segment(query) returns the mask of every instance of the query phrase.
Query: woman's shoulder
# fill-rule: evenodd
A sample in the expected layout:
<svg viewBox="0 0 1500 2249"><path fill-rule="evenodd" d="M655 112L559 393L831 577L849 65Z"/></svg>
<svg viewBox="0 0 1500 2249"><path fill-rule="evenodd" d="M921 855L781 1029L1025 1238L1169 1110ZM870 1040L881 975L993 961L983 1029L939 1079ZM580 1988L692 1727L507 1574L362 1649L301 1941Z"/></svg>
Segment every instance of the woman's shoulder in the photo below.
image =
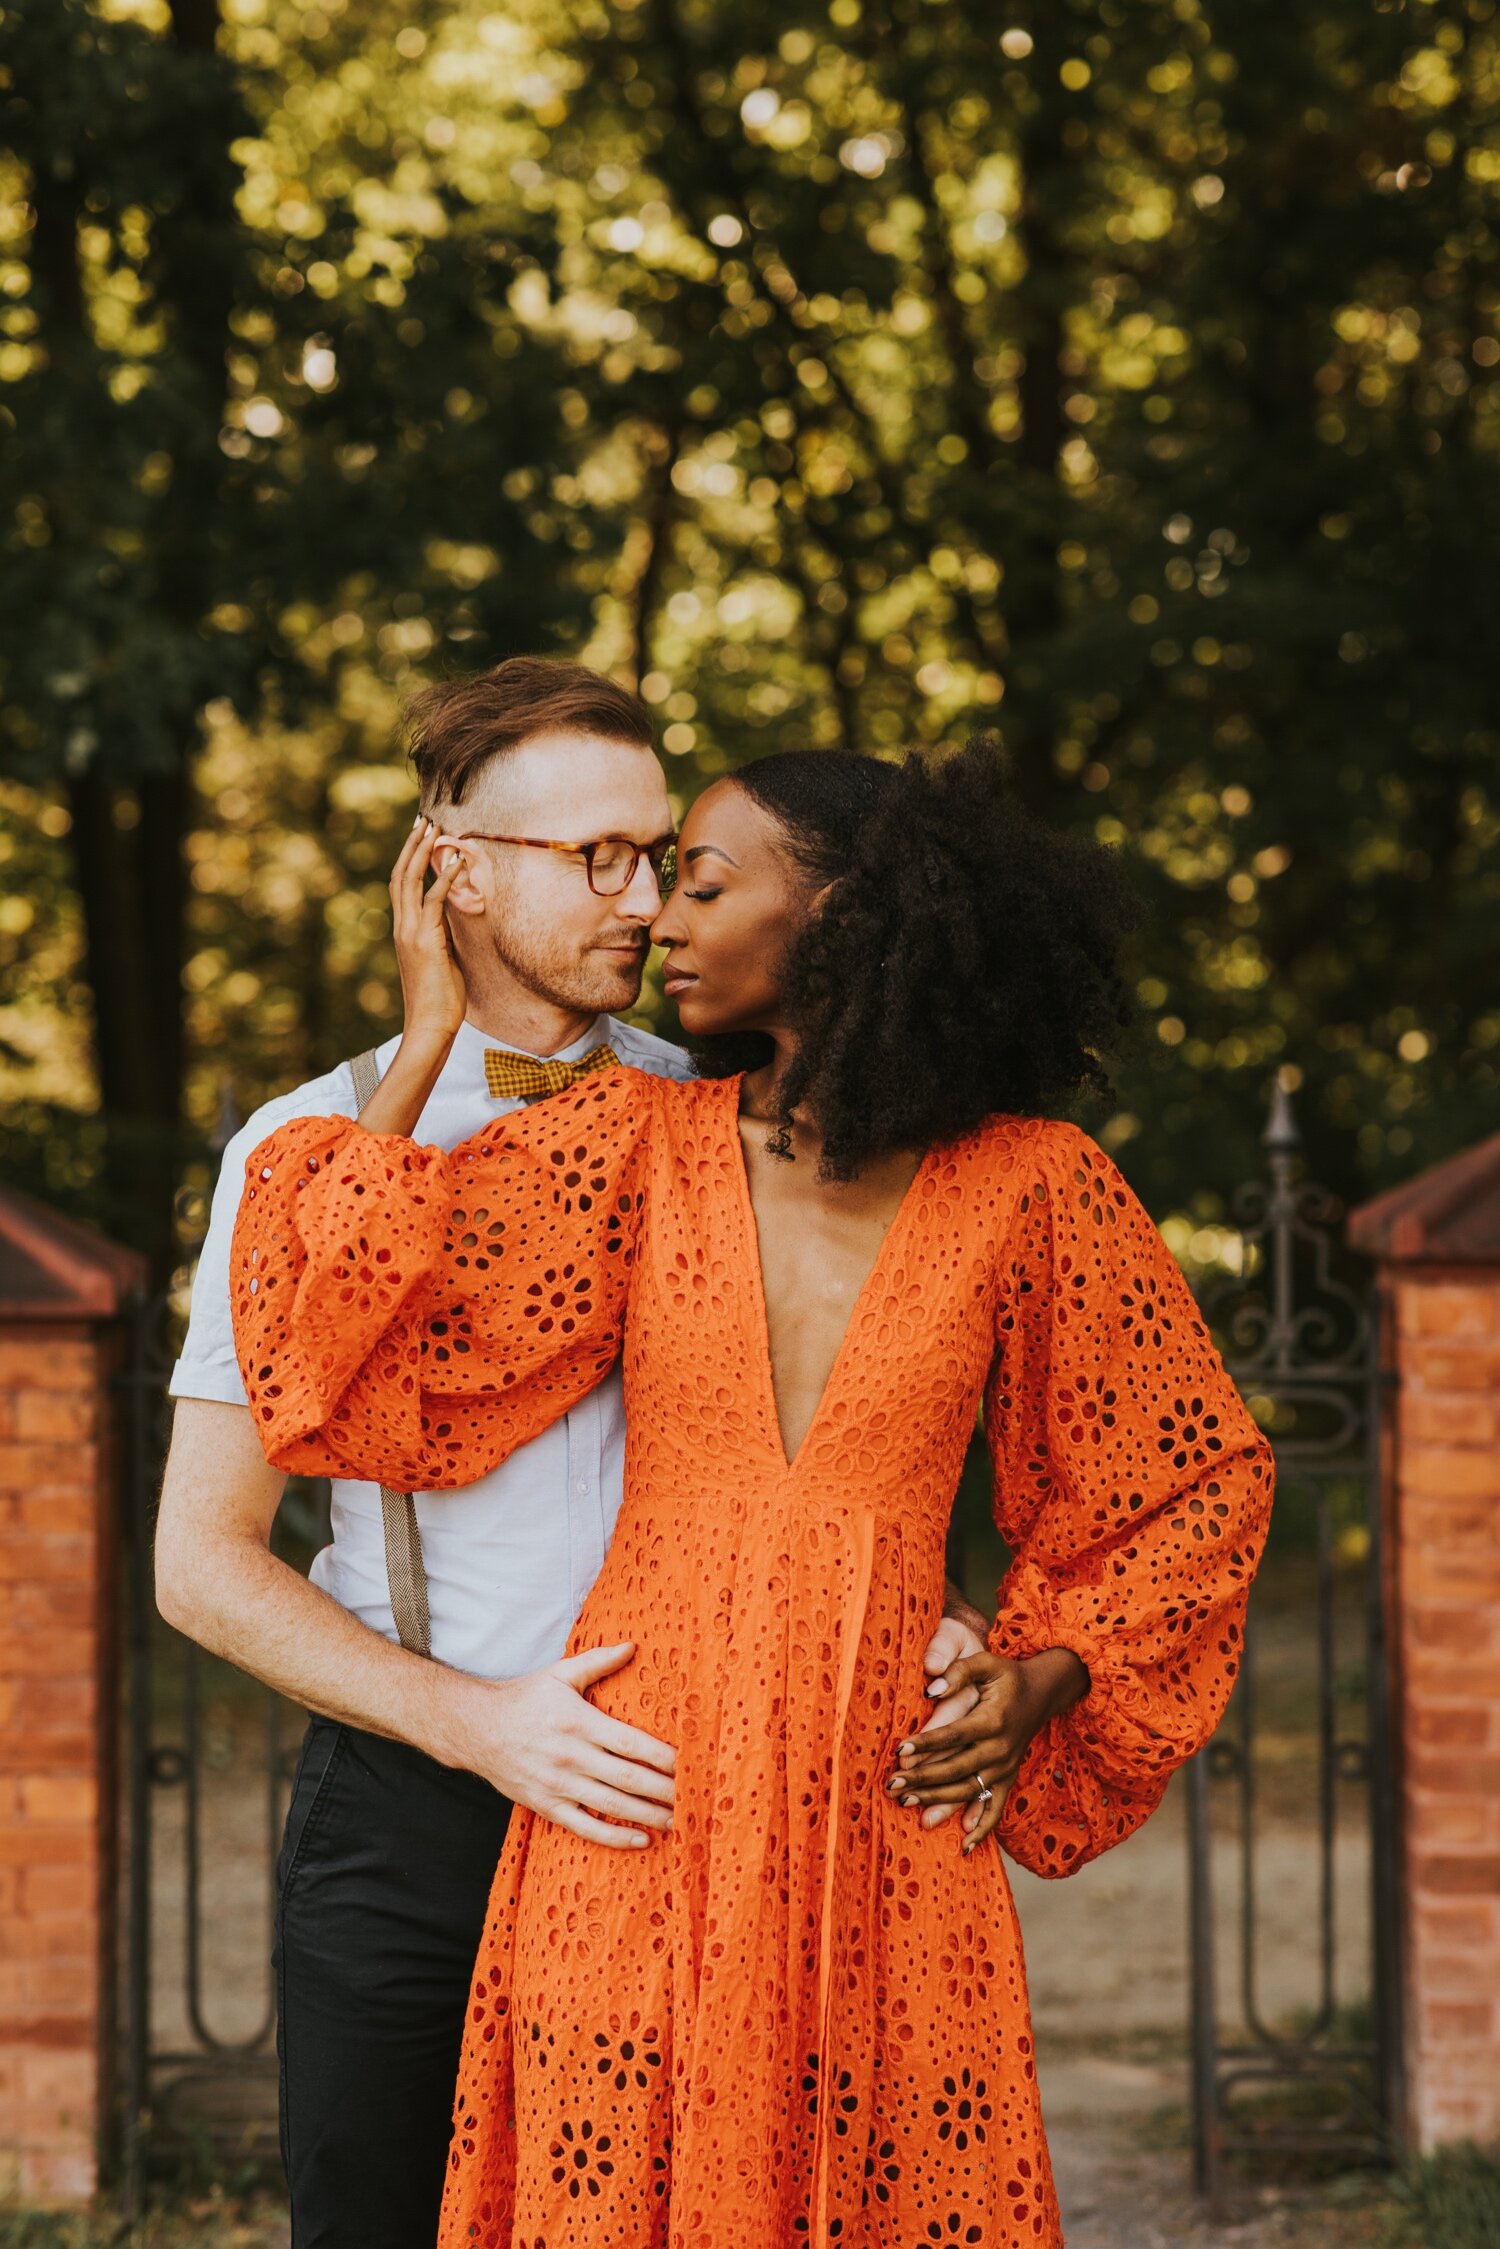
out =
<svg viewBox="0 0 1500 2249"><path fill-rule="evenodd" d="M1110 1156L1084 1129L1066 1119L994 1115L972 1133L957 1151L966 1165L975 1191L1006 1191L1014 1217L1020 1219L1038 1203L1081 1214L1093 1211L1100 1219L1116 1219L1134 1209L1135 1198Z"/></svg>
<svg viewBox="0 0 1500 2249"><path fill-rule="evenodd" d="M1061 1176L1073 1169L1114 1172L1114 1167L1102 1148L1081 1128L1067 1120L997 1113L986 1120L959 1144L959 1150L980 1167L1006 1172L1030 1167L1044 1180Z"/></svg>
<svg viewBox="0 0 1500 2249"><path fill-rule="evenodd" d="M672 1081L616 1061L607 1068L591 1070L563 1089L494 1118L451 1149L452 1162L461 1167L495 1157L585 1150L599 1153L629 1145L649 1135L655 1122L660 1092L672 1089Z"/></svg>
<svg viewBox="0 0 1500 2249"><path fill-rule="evenodd" d="M709 1149L723 1146L726 1128L732 1140L735 1129L740 1079L736 1078L697 1078L659 1081L654 1142L661 1156L674 1165L696 1166Z"/></svg>
<svg viewBox="0 0 1500 2249"><path fill-rule="evenodd" d="M588 1072L565 1089L501 1117L470 1136L452 1151L455 1162L470 1163L509 1151L539 1153L552 1160L560 1150L573 1159L585 1153L621 1152L658 1135L669 1138L703 1113L705 1104L723 1092L722 1081L684 1079L616 1059L612 1066Z"/></svg>

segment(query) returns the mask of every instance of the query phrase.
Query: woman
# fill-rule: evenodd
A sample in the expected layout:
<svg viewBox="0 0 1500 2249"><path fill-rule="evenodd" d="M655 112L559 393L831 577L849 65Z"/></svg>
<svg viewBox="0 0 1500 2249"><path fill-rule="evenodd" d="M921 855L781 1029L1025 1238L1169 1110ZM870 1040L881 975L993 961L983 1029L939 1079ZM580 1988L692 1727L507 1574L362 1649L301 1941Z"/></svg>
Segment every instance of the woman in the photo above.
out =
<svg viewBox="0 0 1500 2249"><path fill-rule="evenodd" d="M1074 1127L1040 1120L1091 1082L1117 1013L1111 955L1124 904L1110 859L1033 825L1005 800L985 743L935 768L824 754L765 759L705 792L683 826L680 880L653 931L705 1076L684 1087L608 1069L444 1155L386 1135L410 1130L463 1007L441 932L447 870L421 900L432 834L414 836L393 883L409 1016L402 1052L360 1121L300 1120L252 1156L235 1254L240 1362L274 1463L428 1489L467 1483L567 1409L624 1347L629 1440L624 1508L576 1644L634 1643L635 1660L596 1690L601 1708L676 1745L673 1832L624 1854L519 1813L498 1872L468 2027L441 2241L490 2249L905 2249L936 2242L1009 2249L1061 2241L1039 2110L1017 1919L992 1833L1037 1872L1064 1875L1135 1829L1224 1709L1271 1491L1268 1451L1224 1374L1171 1258L1107 1158ZM923 1646L941 1611L947 1519L981 1398L1010 1565L988 1653L968 1659L979 1707L915 1748ZM924 1825L930 1805L972 1798L962 1831Z"/></svg>

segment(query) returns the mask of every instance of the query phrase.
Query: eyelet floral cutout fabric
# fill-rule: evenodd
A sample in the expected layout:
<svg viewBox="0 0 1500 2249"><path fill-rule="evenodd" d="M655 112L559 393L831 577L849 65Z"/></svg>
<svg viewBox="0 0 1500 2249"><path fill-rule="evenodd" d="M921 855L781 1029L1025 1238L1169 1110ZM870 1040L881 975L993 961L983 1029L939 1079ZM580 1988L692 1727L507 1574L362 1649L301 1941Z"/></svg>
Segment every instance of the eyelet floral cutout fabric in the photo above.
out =
<svg viewBox="0 0 1500 2249"><path fill-rule="evenodd" d="M469 1483L581 1397L623 1344L628 1430L626 1493L613 1544L570 1645L634 1642L634 1660L592 1692L596 1706L676 1747L675 1829L640 1851L611 1851L518 1811L498 1871L471 1991L441 2249L1054 2249L1061 2239L1039 2105L1019 1929L999 1851L963 1855L957 1822L929 1832L884 1792L899 1743L923 1715L921 1655L942 1611L947 1520L981 1396L995 1468L995 1512L1013 1552L992 1645L1015 1657L1063 1644L1085 1661L1091 1690L1038 1737L1004 1808L1004 1848L1039 1873L1064 1876L1135 1829L1220 1717L1238 1665L1243 1611L1271 1500L1269 1452L1224 1373L1171 1257L1107 1157L1071 1126L1006 1119L925 1158L864 1285L814 1423L789 1465L775 1418L754 1227L737 1130L738 1080L676 1086L623 1070L512 1117L447 1156L326 1119L289 1124L251 1156L235 1249L236 1331L251 1406L276 1465L431 1489Z"/></svg>

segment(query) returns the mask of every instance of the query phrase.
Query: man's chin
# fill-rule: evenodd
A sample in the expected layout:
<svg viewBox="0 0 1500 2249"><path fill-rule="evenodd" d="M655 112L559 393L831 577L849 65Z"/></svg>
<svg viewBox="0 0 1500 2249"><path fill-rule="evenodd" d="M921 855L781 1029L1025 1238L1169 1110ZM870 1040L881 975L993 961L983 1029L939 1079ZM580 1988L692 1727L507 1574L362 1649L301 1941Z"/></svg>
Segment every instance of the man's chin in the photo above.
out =
<svg viewBox="0 0 1500 2249"><path fill-rule="evenodd" d="M634 1007L638 1001L644 977L645 954L622 956L618 966L611 966L603 959L598 960L598 975L588 978L588 996L579 1003L592 1006L596 1012L617 1013Z"/></svg>

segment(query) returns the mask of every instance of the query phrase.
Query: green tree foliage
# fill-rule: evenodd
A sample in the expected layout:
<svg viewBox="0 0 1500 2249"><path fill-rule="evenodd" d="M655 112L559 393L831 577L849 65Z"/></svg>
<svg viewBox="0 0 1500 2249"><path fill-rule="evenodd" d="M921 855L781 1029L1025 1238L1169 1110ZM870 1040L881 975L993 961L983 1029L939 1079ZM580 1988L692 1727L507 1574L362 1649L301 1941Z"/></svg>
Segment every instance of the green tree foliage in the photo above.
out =
<svg viewBox="0 0 1500 2249"><path fill-rule="evenodd" d="M80 912L102 1127L80 1159L99 1174L108 1214L166 1254L171 1191L182 1154L184 986L202 985L185 914L193 883L215 894L190 831L206 721L315 724L338 701L345 653L368 641L405 661L434 641L425 613L491 652L575 636L587 617L587 595L552 567L518 494L527 479L567 460L551 347L515 318L505 291L528 250L525 225L499 239L458 190L405 188L399 113L376 129L360 96L370 70L351 39L335 80L342 102L323 99L321 74L293 42L267 105L268 79L225 35L215 0L95 8L87 0L9 0L0 16L14 260L3 413L7 536L0 547L0 738L9 772L60 797ZM294 941L294 976L315 1053L320 1028L325 931L306 917L244 932L252 957L271 942ZM289 762L279 824L337 846L330 790L337 749L314 779ZM363 12L358 44L395 58L404 13ZM315 138L298 141L291 121L315 110ZM322 866L311 875L314 901L336 892Z"/></svg>
<svg viewBox="0 0 1500 2249"><path fill-rule="evenodd" d="M1355 1194L1477 1137L1493 1111L1500 1012L1486 962L1497 903L1494 674L1484 602L1497 546L1497 23L1494 0L1328 0L1277 12L1215 0L765 0L520 0L513 6L226 0L216 36L207 0L0 0L10 172L0 376L7 442L0 583L0 736L15 783L7 836L24 910L1 1028L32 1144L76 1178L93 1164L77 1045L85 1016L67 871L96 921L89 834L125 835L161 912L186 864L187 1117L205 1131L225 1074L245 1099L360 1044L393 1004L380 910L382 869L408 800L388 744L399 695L419 677L526 647L569 647L638 678L659 712L680 798L745 756L796 741L933 748L978 723L999 726L1029 801L1136 851L1151 909L1135 970L1145 1036L1102 1131L1193 1259L1212 1259L1226 1189L1251 1168L1268 1075L1302 1077L1318 1169ZM138 947L160 1011L175 1013L175 978L153 923ZM178 792L171 847L147 848L155 774ZM91 944L105 1110L114 1112L102 965ZM39 1050L50 1004L66 1066Z"/></svg>

